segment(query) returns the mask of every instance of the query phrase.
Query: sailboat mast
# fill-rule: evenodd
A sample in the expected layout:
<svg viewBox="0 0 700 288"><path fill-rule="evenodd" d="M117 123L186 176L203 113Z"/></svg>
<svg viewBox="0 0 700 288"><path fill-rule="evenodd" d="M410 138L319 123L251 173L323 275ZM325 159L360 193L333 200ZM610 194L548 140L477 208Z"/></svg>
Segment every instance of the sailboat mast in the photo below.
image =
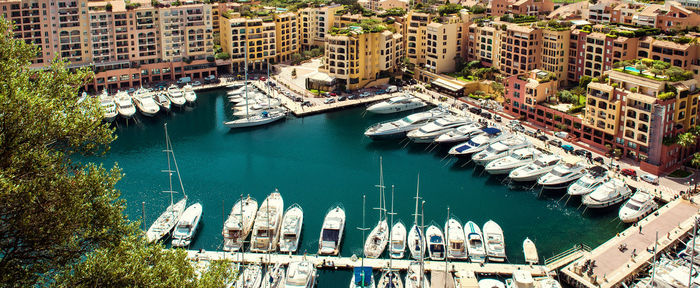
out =
<svg viewBox="0 0 700 288"><path fill-rule="evenodd" d="M444 273L445 281L444 280L445 286L443 287L447 288L448 276L448 256L449 246L448 248L449 242L449 233L450 209L448 205L447 210L447 217L446 228L445 247L445 275Z"/></svg>
<svg viewBox="0 0 700 288"><path fill-rule="evenodd" d="M364 240L366 236L365 235L366 228L365 227L366 223L365 222L365 211L366 199L366 195L363 195L363 207L362 212L363 210L362 219L362 228L363 234L362 239ZM362 269L361 278L362 287L364 287L364 277L365 279L364 270L364 258L366 257L365 252L364 254L365 249L363 249L363 256L361 259L361 265Z"/></svg>
<svg viewBox="0 0 700 288"><path fill-rule="evenodd" d="M391 217L389 225L389 243L390 251L393 244L393 233L392 233L394 221L393 218L395 213L394 212L394 185L392 185L391 198L391 211L390 213ZM391 272L392 266L392 261L393 257L389 257L389 272Z"/></svg>
<svg viewBox="0 0 700 288"><path fill-rule="evenodd" d="M266 64L267 70L267 77L266 79L268 83L266 83L267 85L268 91L267 95L268 103L268 108L272 108L270 106L270 96L271 92L269 84L270 79L269 68L269 58L266 59L267 63L267 66Z"/></svg>
<svg viewBox="0 0 700 288"><path fill-rule="evenodd" d="M379 188L379 207L374 209L378 209L379 213L379 221L377 222L381 222L385 217L386 210L384 204L384 195L383 197L384 190L383 169L382 158L380 155L380 178L379 185L375 186Z"/></svg>
<svg viewBox="0 0 700 288"><path fill-rule="evenodd" d="M247 60L248 50L248 40L246 36L245 43L244 64L245 65L244 70L245 79L244 82L244 95L246 103L246 117L248 120L249 116L248 97L248 88L247 90L248 84L248 64Z"/></svg>
<svg viewBox="0 0 700 288"><path fill-rule="evenodd" d="M244 225L243 220L243 194L240 194L241 203L240 210L241 212L240 217L241 232L243 232L242 228L243 228ZM244 248L245 242L245 238L243 238L243 242L242 240L240 251L241 251L241 266L244 267L245 265L244 258L245 252ZM242 273L241 274L243 278L243 283L245 283L245 275L246 274Z"/></svg>
<svg viewBox="0 0 700 288"><path fill-rule="evenodd" d="M164 124L164 125L166 144L166 151L168 163L169 186L170 202L171 205L175 204L174 203L173 195L172 178L172 173L170 157L171 155L171 150L169 136L168 137L167 123Z"/></svg>
<svg viewBox="0 0 700 288"><path fill-rule="evenodd" d="M421 214L420 239L424 242L417 245L422 248L421 249L420 254L420 282L419 287L422 287L423 283L424 271L424 249L422 245L425 243L423 227L424 227L424 207L425 201L422 201L421 206Z"/></svg>
<svg viewBox="0 0 700 288"><path fill-rule="evenodd" d="M170 146L170 153L172 156L174 167L175 165L175 170L177 174L179 182L183 195L184 199L185 198L187 197L181 177L176 159L174 152L174 149L171 141L169 137L168 139L167 139Z"/></svg>
<svg viewBox="0 0 700 288"><path fill-rule="evenodd" d="M415 204L414 221L414 225L418 226L418 202L420 198L419 197L419 189L420 177L420 173L418 173L417 186L415 200Z"/></svg>

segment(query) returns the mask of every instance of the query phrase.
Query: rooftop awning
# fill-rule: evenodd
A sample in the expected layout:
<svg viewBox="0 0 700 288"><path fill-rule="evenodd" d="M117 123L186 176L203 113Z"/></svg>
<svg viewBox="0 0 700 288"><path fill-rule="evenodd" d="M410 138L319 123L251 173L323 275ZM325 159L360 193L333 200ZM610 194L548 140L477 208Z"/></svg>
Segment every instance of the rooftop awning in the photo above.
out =
<svg viewBox="0 0 700 288"><path fill-rule="evenodd" d="M463 86L453 83L446 81L442 79L437 79L431 82L432 85L436 85L449 90L453 92L456 92L464 88Z"/></svg>

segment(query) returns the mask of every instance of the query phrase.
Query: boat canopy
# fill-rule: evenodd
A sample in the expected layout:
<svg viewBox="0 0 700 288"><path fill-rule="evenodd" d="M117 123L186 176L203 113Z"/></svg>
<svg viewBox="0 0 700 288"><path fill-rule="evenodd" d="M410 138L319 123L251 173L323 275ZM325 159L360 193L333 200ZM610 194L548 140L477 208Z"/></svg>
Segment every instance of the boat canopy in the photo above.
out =
<svg viewBox="0 0 700 288"><path fill-rule="evenodd" d="M482 132L483 131L488 134L491 135L497 134L501 132L502 131L496 128L490 127L485 127L487 128L482 128Z"/></svg>
<svg viewBox="0 0 700 288"><path fill-rule="evenodd" d="M336 243L338 242L339 236L339 230L331 229L324 229L323 232L323 238L322 236L323 241L332 241Z"/></svg>
<svg viewBox="0 0 700 288"><path fill-rule="evenodd" d="M368 287L371 285L372 281L372 267L362 266L360 267L355 267L354 269L354 273L355 285L358 287Z"/></svg>
<svg viewBox="0 0 700 288"><path fill-rule="evenodd" d="M598 176L603 176L608 171L605 167L601 166L596 166L589 168L590 173L595 176L600 177Z"/></svg>

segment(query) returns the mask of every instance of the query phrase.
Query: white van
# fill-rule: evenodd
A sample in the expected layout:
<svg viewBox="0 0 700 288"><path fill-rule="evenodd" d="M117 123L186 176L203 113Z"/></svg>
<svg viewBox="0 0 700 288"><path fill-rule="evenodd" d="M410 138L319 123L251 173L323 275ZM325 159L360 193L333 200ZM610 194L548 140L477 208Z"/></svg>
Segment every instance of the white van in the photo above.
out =
<svg viewBox="0 0 700 288"><path fill-rule="evenodd" d="M191 77L183 77L178 80L177 79L177 84L187 84L192 81Z"/></svg>
<svg viewBox="0 0 700 288"><path fill-rule="evenodd" d="M388 93L393 93L398 91L398 87L394 85L391 85L389 86L384 90Z"/></svg>

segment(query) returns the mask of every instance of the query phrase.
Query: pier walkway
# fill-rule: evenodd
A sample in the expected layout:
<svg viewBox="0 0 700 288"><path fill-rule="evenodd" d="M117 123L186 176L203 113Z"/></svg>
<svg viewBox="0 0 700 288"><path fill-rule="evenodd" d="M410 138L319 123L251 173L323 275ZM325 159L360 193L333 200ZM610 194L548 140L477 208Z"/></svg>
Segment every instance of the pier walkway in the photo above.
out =
<svg viewBox="0 0 700 288"><path fill-rule="evenodd" d="M658 244L656 248L658 252L666 250L684 239L693 226L693 222L699 215L699 206L689 201L681 199L677 199L672 201L644 219L619 234L572 263L562 269L560 275L566 282L575 287L615 287L624 282L631 280L653 260L656 237L658 232ZM587 261L594 263L592 273L585 270L584 265Z"/></svg>

